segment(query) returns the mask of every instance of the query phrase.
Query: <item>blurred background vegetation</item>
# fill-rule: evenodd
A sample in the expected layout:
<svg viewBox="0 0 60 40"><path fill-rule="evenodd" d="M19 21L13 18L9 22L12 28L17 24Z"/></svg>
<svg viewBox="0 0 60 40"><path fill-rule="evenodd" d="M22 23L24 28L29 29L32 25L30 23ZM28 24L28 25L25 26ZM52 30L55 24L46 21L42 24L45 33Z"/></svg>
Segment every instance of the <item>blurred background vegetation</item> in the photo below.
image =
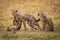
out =
<svg viewBox="0 0 60 40"><path fill-rule="evenodd" d="M60 24L59 19L60 21L60 0L0 0L0 24L7 25L5 24L10 24L13 18L12 14L11 16L11 11L14 9L18 9L20 11L24 13L30 13L33 14L37 19L37 13L43 9L44 12L53 19L55 25L56 25Z"/></svg>

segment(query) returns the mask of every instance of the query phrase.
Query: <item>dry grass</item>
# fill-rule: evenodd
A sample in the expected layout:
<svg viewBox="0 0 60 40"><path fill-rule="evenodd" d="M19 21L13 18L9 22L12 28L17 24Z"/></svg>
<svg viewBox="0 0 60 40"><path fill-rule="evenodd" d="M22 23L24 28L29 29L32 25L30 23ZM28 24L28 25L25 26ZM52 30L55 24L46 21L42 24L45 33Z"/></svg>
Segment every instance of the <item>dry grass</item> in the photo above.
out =
<svg viewBox="0 0 60 40"><path fill-rule="evenodd" d="M39 31L37 30L31 31L31 29L26 31L26 33L23 28L21 31L17 31L16 33L12 33L1 30L3 31L0 31L0 40L60 40L60 30L59 32L60 27L55 28L55 31L53 32L49 32ZM28 29L29 29L29 28L28 27Z"/></svg>

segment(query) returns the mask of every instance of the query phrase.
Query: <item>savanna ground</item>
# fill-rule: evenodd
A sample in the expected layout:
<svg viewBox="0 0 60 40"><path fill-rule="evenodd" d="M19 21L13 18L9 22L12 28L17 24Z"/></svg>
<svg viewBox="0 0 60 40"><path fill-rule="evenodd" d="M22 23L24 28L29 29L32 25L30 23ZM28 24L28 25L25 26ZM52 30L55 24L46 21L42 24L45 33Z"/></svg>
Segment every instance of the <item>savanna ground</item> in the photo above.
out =
<svg viewBox="0 0 60 40"><path fill-rule="evenodd" d="M60 0L0 0L0 40L60 40ZM55 31L53 32L46 32L37 30L31 31L31 29L27 24L27 30L25 33L24 28L22 24L22 29L21 30L16 32L15 34L8 32L5 31L6 26L10 25L11 23L12 25L13 16L11 14L12 9L17 9L22 12L25 13L32 13L30 14L34 15L34 18L35 16L37 20L38 18L37 14L42 8L43 10L47 15L48 16L52 18L50 19L52 19L55 26ZM39 22L39 26L41 23L42 22Z"/></svg>

